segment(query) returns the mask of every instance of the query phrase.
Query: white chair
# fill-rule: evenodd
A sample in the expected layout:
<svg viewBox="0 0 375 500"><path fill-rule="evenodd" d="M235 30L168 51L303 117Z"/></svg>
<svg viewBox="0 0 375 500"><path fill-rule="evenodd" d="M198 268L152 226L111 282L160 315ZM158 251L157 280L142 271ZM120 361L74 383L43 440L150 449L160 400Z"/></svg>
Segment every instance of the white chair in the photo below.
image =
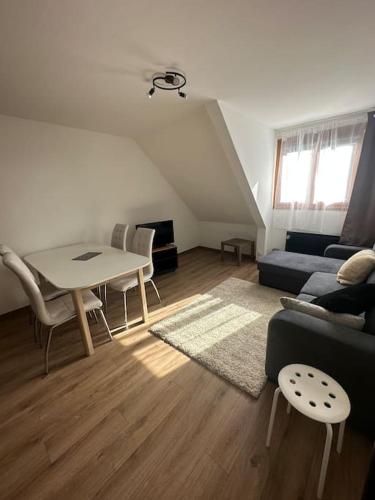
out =
<svg viewBox="0 0 375 500"><path fill-rule="evenodd" d="M45 350L45 373L48 374L49 368L49 351L53 332L55 328L67 322L76 316L75 308L70 295L67 295L45 302L38 286L35 281L33 274L20 258L13 252L6 252L3 257L3 262L6 267L16 274L20 281L22 286L30 301L31 306L40 323L49 327L48 335ZM87 290L82 292L85 312L98 311L104 323L111 341L112 336L102 309L102 302L91 291Z"/></svg>
<svg viewBox="0 0 375 500"><path fill-rule="evenodd" d="M56 287L44 279L40 279L38 273L34 270L27 266L31 272L34 280L38 286L43 297L44 301L49 301L68 293L66 290L56 288ZM37 316L33 315L33 312L31 308L30 320L29 318L30 324L33 324L34 332L34 338L37 343L37 339L38 321ZM3 244L0 244L0 256L3 257L7 253L15 253L11 248Z"/></svg>
<svg viewBox="0 0 375 500"><path fill-rule="evenodd" d="M161 301L160 296L156 286L152 279L154 270L152 260L152 249L155 230L146 228L138 228L134 236L132 243L132 252L148 257L150 259L150 263L144 270L144 280L145 284L149 282L151 283L157 295L160 304ZM127 300L126 295L127 291L138 286L137 274L122 277L109 282L109 286L114 290L122 293L124 302L124 326L127 327Z"/></svg>
<svg viewBox="0 0 375 500"><path fill-rule="evenodd" d="M2 257L7 253L9 253L13 251L11 248L4 244L0 244L0 256Z"/></svg>
<svg viewBox="0 0 375 500"><path fill-rule="evenodd" d="M45 280L44 279L40 280L38 275L31 268L30 270L35 281L38 285L42 294L44 301L48 301L58 297L66 294L68 292L65 290L57 289L55 286ZM0 256L3 257L7 253L15 253L11 248L3 244L0 244Z"/></svg>
<svg viewBox="0 0 375 500"><path fill-rule="evenodd" d="M112 232L111 245L114 249L115 248L125 251L126 251L126 240L129 227L129 226L130 225L117 223L117 225L116 223Z"/></svg>
<svg viewBox="0 0 375 500"><path fill-rule="evenodd" d="M116 223L112 232L111 243L111 247L126 251L126 241L129 225L126 224ZM103 285L104 292L103 297L106 313L107 311L107 286L106 284ZM102 298L102 290L100 285L98 289L99 293L99 297Z"/></svg>

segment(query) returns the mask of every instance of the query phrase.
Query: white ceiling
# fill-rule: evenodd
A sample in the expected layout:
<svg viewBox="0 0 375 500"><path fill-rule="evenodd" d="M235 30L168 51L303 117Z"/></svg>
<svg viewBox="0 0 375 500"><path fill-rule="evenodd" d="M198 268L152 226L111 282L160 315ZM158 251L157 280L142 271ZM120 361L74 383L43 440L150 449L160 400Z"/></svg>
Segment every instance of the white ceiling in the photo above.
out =
<svg viewBox="0 0 375 500"><path fill-rule="evenodd" d="M220 99L247 112L254 118L275 128L290 124L371 107L375 104L375 67L373 63L375 0L84 0L0 0L0 113L8 114L123 135L138 135L160 128L192 112L200 105L210 99ZM157 95L151 100L145 97L150 85L144 79L168 66L179 67L187 73L189 98L187 103L173 94Z"/></svg>

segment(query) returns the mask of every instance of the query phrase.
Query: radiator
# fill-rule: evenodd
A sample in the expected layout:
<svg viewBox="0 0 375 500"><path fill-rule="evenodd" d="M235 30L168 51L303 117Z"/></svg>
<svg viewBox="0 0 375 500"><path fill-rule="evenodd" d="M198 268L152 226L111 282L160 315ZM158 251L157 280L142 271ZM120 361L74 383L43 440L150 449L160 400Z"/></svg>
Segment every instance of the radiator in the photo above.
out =
<svg viewBox="0 0 375 500"><path fill-rule="evenodd" d="M340 236L320 234L291 231L287 231L285 251L322 256L326 247L331 244L338 244Z"/></svg>

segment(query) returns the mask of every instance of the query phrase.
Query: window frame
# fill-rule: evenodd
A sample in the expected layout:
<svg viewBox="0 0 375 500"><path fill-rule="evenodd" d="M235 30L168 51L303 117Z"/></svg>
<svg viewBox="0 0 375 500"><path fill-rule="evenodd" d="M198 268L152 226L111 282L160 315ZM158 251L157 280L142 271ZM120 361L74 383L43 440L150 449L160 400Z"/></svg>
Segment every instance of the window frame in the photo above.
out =
<svg viewBox="0 0 375 500"><path fill-rule="evenodd" d="M308 188L308 196L306 202L281 202L281 186L279 183L282 164L282 138L278 138L276 145L275 167L274 172L273 199L273 209L288 210L316 210L347 211L357 171L360 154L362 147L362 140L355 143L348 142L347 144L353 144L353 148L352 163L348 180L346 192L346 197L344 201L327 205L321 202L317 203L313 203L315 188L315 181L319 163L320 150L319 146L314 148L312 154L312 165L313 173L311 182Z"/></svg>

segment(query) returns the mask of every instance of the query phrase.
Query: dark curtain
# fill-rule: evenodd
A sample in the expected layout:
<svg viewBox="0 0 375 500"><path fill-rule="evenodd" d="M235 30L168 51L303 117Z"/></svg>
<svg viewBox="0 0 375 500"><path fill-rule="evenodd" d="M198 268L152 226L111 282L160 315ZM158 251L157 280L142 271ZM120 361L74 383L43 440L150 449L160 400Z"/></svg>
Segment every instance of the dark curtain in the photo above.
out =
<svg viewBox="0 0 375 500"><path fill-rule="evenodd" d="M340 240L341 244L372 247L375 241L375 112L368 113L368 122L365 134L357 172L349 205Z"/></svg>

